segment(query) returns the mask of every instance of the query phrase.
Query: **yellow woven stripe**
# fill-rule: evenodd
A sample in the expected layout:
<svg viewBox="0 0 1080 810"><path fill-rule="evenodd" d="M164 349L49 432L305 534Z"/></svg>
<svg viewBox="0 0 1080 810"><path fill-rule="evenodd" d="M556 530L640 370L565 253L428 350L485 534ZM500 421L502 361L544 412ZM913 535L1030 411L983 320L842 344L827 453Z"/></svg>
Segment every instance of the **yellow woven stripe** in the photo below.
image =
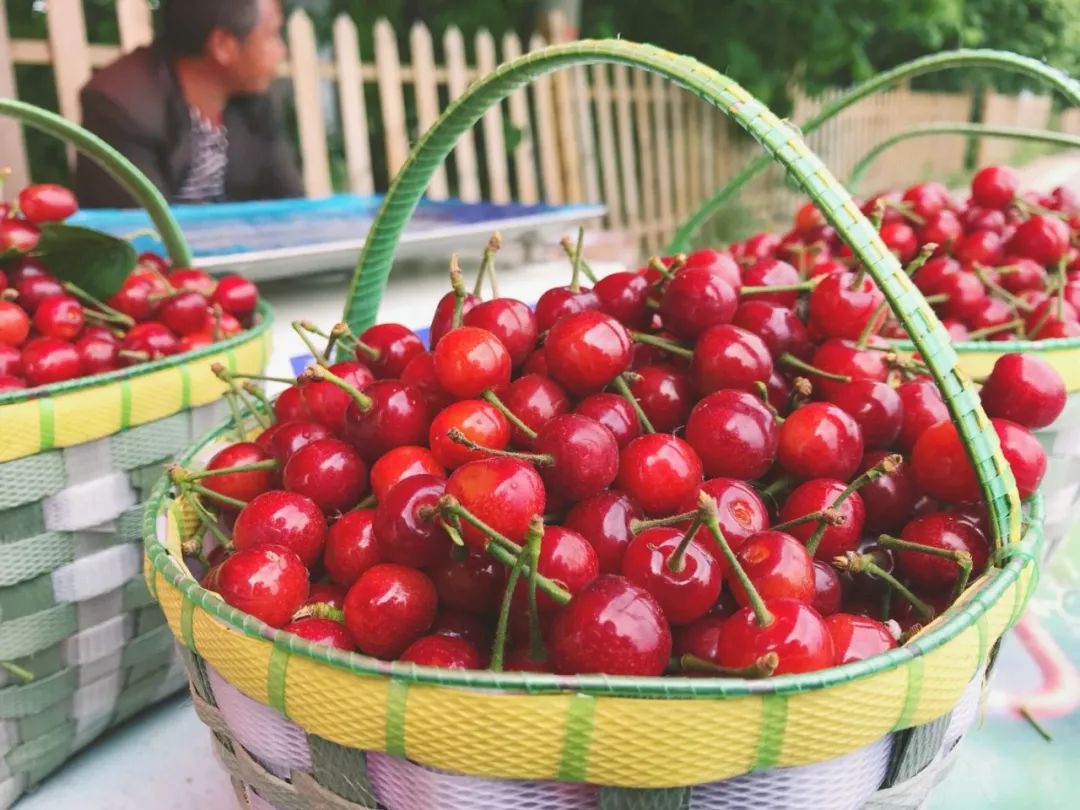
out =
<svg viewBox="0 0 1080 810"><path fill-rule="evenodd" d="M183 393L183 380L178 368L171 368L142 377L135 377L130 380L131 396L131 410L130 419L133 426L147 423L176 413L180 410Z"/></svg>
<svg viewBox="0 0 1080 810"><path fill-rule="evenodd" d="M342 745L363 750L383 750L386 739L386 709L388 694L388 681L384 679L365 677L318 663L301 655L294 655L290 660L286 675L286 706L288 716L307 730Z"/></svg>
<svg viewBox="0 0 1080 810"><path fill-rule="evenodd" d="M193 617L193 635L198 653L215 667L223 677L245 694L263 704L269 705L269 697L267 691L268 671L272 645L265 640L252 638L228 628L197 605Z"/></svg>
<svg viewBox="0 0 1080 810"><path fill-rule="evenodd" d="M1062 376L1068 391L1080 391L1080 347L1041 351L1037 354L1056 368ZM981 377L989 374L1000 354L995 352L958 352L960 366L965 373L972 377Z"/></svg>
<svg viewBox="0 0 1080 810"><path fill-rule="evenodd" d="M156 591L158 603L161 607L172 632L175 638L179 639L182 637L181 630L181 614L182 594L158 572L155 571L155 585L150 591Z"/></svg>
<svg viewBox="0 0 1080 810"><path fill-rule="evenodd" d="M55 443L56 447L68 447L117 433L122 429L120 385L100 386L70 395L54 397Z"/></svg>
<svg viewBox="0 0 1080 810"><path fill-rule="evenodd" d="M811 692L791 697L788 702L786 733L778 764L787 766L805 764L838 757L870 743L890 732L903 702L907 681L906 668L902 667L867 679L861 679L824 691Z"/></svg>
<svg viewBox="0 0 1080 810"><path fill-rule="evenodd" d="M977 628L972 625L950 642L924 656L923 688L917 705L911 717L911 725L917 725L929 722L951 711L955 706L978 668L979 641Z"/></svg>
<svg viewBox="0 0 1080 810"><path fill-rule="evenodd" d="M0 462L8 461L36 454L40 451L40 414L37 402L31 401L0 406Z"/></svg>

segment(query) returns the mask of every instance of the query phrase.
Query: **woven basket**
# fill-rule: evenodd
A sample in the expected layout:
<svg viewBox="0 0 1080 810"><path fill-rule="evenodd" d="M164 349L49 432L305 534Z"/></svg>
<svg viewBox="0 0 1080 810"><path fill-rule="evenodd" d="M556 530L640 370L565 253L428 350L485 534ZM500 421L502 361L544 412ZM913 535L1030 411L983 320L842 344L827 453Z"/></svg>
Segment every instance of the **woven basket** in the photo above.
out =
<svg viewBox="0 0 1080 810"><path fill-rule="evenodd" d="M101 732L181 687L185 679L171 635L142 578L141 525L143 507L168 461L224 416L219 406L223 385L209 369L214 362L254 373L265 367L269 349L270 311L262 307L255 328L199 352L38 389L0 394L0 809L8 806ZM133 166L87 132L50 113L10 100L0 100L0 111L74 144L120 177L152 215L176 262L188 265L191 256L163 199Z"/></svg>
<svg viewBox="0 0 1080 810"><path fill-rule="evenodd" d="M799 181L872 274L908 328L936 378L976 467L987 500L999 565L980 578L956 605L909 644L873 659L819 672L754 681L717 678L646 678L448 671L336 651L270 628L199 587L185 567L180 550L184 510L162 482L146 513L147 576L172 630L184 646L196 708L215 734L216 745L244 805L256 808L511 808L859 807L878 789L921 776L914 795L892 787L880 796L881 807L916 806L950 760L945 754L969 723L996 640L1018 619L1036 579L1042 500L1035 498L1025 519L1009 469L973 388L958 370L945 331L866 219L797 133L734 82L697 61L648 46L616 40L578 42L546 48L506 64L470 87L426 133L392 184L367 241L345 313L350 326L360 330L373 322L400 234L435 169L486 109L533 79L562 67L607 62L642 68L665 77L729 114ZM184 464L203 462L224 439L222 429L194 447Z"/></svg>

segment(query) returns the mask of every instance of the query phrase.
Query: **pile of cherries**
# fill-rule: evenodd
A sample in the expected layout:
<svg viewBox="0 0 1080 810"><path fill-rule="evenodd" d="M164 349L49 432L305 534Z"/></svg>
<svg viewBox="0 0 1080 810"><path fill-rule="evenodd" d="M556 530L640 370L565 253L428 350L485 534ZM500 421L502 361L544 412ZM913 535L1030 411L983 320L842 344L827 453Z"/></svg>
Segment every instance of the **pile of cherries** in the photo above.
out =
<svg viewBox="0 0 1080 810"><path fill-rule="evenodd" d="M534 308L508 297L480 298L485 278L492 279L494 244L488 247L474 293L466 292L459 271L433 314L430 349L408 327L384 322L354 337L341 323L327 334L297 323L311 337L322 333L331 346L261 414L212 457L202 471L173 467L170 474L189 516L183 537L185 555L207 590L274 627L345 650L437 667L647 676L705 674L757 677L824 669L886 652L941 613L990 563L992 545L982 490L938 389L919 360L900 356L878 335L886 314L881 293L860 268L842 263L819 279L778 258L757 238L726 250L703 250L583 284L590 271L579 246L564 243L574 267L571 283L545 291ZM1035 491L1045 473L1046 457L1031 430L1049 425L1065 407L1065 386L1055 370L1036 356L1003 355L982 387L982 398L1024 497ZM260 396L257 387L218 368L240 398Z"/></svg>
<svg viewBox="0 0 1080 810"><path fill-rule="evenodd" d="M73 283L60 280L50 272L47 256L37 255L41 225L63 222L78 210L77 200L68 189L54 185L32 185L21 190L16 210L0 205L0 392L34 388L101 373L205 347L252 325L259 294L253 282L235 274L216 280L198 269L170 268L166 261L152 252L140 255L136 269L107 301L98 300Z"/></svg>

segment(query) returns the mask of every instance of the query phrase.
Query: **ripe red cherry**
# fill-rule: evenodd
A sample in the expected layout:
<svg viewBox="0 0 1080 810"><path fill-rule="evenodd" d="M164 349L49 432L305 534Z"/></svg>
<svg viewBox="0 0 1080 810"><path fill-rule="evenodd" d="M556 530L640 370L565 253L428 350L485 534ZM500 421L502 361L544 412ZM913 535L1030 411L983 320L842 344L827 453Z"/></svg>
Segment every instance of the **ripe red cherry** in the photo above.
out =
<svg viewBox="0 0 1080 810"><path fill-rule="evenodd" d="M487 667L488 652L492 646L492 629L484 618L477 615L443 608L440 610L430 630L430 634L450 637L464 640L472 644L475 649L481 652L482 667Z"/></svg>
<svg viewBox="0 0 1080 810"><path fill-rule="evenodd" d="M467 463L454 471L447 482L446 493L454 497L467 510L496 531L516 542L522 542L533 516L545 514L546 495L541 478L531 465L514 458L492 457ZM481 552L488 538L466 521L462 521L462 536L471 549Z"/></svg>
<svg viewBox="0 0 1080 810"><path fill-rule="evenodd" d="M972 201L977 205L989 209L1004 209L1011 205L1016 196L1019 180L1017 173L1012 168L1001 166L989 166L982 169L975 174L971 182Z"/></svg>
<svg viewBox="0 0 1080 810"><path fill-rule="evenodd" d="M454 316L457 300L454 291L449 291L439 301L434 312L429 331L429 342L433 348L437 346L442 337L454 327ZM462 316L467 315L482 299L468 292L462 302Z"/></svg>
<svg viewBox="0 0 1080 810"><path fill-rule="evenodd" d="M840 611L843 595L840 577L833 566L826 562L814 559L815 593L811 606L822 616L826 617Z"/></svg>
<svg viewBox="0 0 1080 810"><path fill-rule="evenodd" d="M778 458L782 466L789 472L801 478L817 478L826 477L844 480L850 479L863 455L863 440L860 428L853 418L835 405L814 402L808 404L792 412L779 429Z"/></svg>
<svg viewBox="0 0 1080 810"><path fill-rule="evenodd" d="M1025 316L1025 328L1030 338L1037 340L1043 340L1061 337L1073 337L1080 333L1080 325L1078 325L1078 312L1067 302L1060 302L1056 299L1045 298L1034 305L1032 311ZM1046 295L1039 292L1040 297Z"/></svg>
<svg viewBox="0 0 1080 810"><path fill-rule="evenodd" d="M342 623L327 618L311 617L305 617L289 624L282 628L283 632L291 633L313 643L322 645L345 651L352 651L355 647L352 638Z"/></svg>
<svg viewBox="0 0 1080 810"><path fill-rule="evenodd" d="M979 394L985 409L990 416L1004 418L1032 429L1045 427L1054 422L1064 409L1067 396L1063 379L1056 369L1037 355L1011 353L999 357Z"/></svg>
<svg viewBox="0 0 1080 810"><path fill-rule="evenodd" d="M270 469L251 470L219 474L203 478L200 483L207 489L220 495L246 502L250 501L271 489L274 483L275 471ZM206 466L206 470L219 470L256 464L268 461L272 458L269 453L254 442L239 442L230 445L217 452ZM227 504L221 503L223 509L233 509Z"/></svg>
<svg viewBox="0 0 1080 810"><path fill-rule="evenodd" d="M23 346L22 353L23 374L28 385L34 387L65 381L81 376L83 372L80 355L72 344L55 338L42 337L32 339Z"/></svg>
<svg viewBox="0 0 1080 810"><path fill-rule="evenodd" d="M622 569L622 561L627 547L633 538L630 522L643 518L643 512L628 496L615 490L608 490L594 495L576 504L567 515L564 525L582 535L596 551L600 573L619 573Z"/></svg>
<svg viewBox="0 0 1080 810"><path fill-rule="evenodd" d="M89 333L85 332L76 340L75 347L80 356L84 375L90 375L108 372L120 368L120 360L118 354L120 347L119 341L111 336L105 336L95 333Z"/></svg>
<svg viewBox="0 0 1080 810"><path fill-rule="evenodd" d="M322 604L339 610L343 608L346 593L346 589L333 583L322 582L311 584L305 605L315 605Z"/></svg>
<svg viewBox="0 0 1080 810"><path fill-rule="evenodd" d="M440 385L448 394L458 398L475 398L487 390L500 391L509 384L511 373L511 356L499 338L487 330L469 326L465 326L450 331L440 341L434 352L434 370Z"/></svg>
<svg viewBox="0 0 1080 810"><path fill-rule="evenodd" d="M137 323L129 330L122 343L122 351L143 354L154 360L178 353L179 349L179 343L175 335L163 324L157 322Z"/></svg>
<svg viewBox="0 0 1080 810"><path fill-rule="evenodd" d="M886 383L867 380L860 380L844 384L829 397L830 402L848 413L858 423L866 449L877 449L890 447L895 441L902 427L903 413L902 401L894 388Z"/></svg>
<svg viewBox="0 0 1080 810"><path fill-rule="evenodd" d="M19 390L24 390L27 386L24 380L8 375L0 375L0 392L5 392Z"/></svg>
<svg viewBox="0 0 1080 810"><path fill-rule="evenodd" d="M379 504L376 511L374 530L381 558L389 562L420 568L443 564L449 557L452 544L438 516L437 503L446 490L446 482L441 478L430 475L418 475L406 479L395 486Z"/></svg>
<svg viewBox="0 0 1080 810"><path fill-rule="evenodd" d="M791 535L781 531L766 531L750 536L738 549L736 555L742 567L763 599L788 598L812 604L815 594L815 577L813 561L803 544ZM729 570L726 576L732 594L740 606L747 606L750 600L737 577Z"/></svg>
<svg viewBox="0 0 1080 810"><path fill-rule="evenodd" d="M885 300L883 295L868 276L862 278L861 282L856 285L856 274L849 272L828 274L809 295L809 317L812 324L821 334L831 337L857 340L872 318L876 316L883 323L885 314L878 312L880 304ZM876 333L882 324L874 323L870 333Z"/></svg>
<svg viewBox="0 0 1080 810"><path fill-rule="evenodd" d="M722 611L714 611L687 625L673 629L673 655L680 658L685 655L692 655L706 661L714 661L717 654L717 648L723 623L730 613Z"/></svg>
<svg viewBox="0 0 1080 810"><path fill-rule="evenodd" d="M938 182L928 182L914 185L908 188L903 195L902 200L910 204L913 213L925 220L949 206L951 202L946 188Z"/></svg>
<svg viewBox="0 0 1080 810"><path fill-rule="evenodd" d="M631 341L628 332L616 319L597 311L589 310L561 318L550 330L545 343L545 356L551 377L572 394L583 396L600 391L630 367Z"/></svg>
<svg viewBox="0 0 1080 810"><path fill-rule="evenodd" d="M484 666L482 655L474 645L462 638L439 634L420 637L408 646L397 660L410 662L418 665L437 667L441 669L480 669Z"/></svg>
<svg viewBox="0 0 1080 810"><path fill-rule="evenodd" d="M502 566L487 554L474 552L452 557L446 562L428 570L438 592L440 606L445 609L484 616L497 610L501 600L506 577Z"/></svg>
<svg viewBox="0 0 1080 810"><path fill-rule="evenodd" d="M778 433L775 417L755 396L741 391L720 390L700 400L691 413L686 426L686 439L698 454L708 477L724 477L751 480L761 477L771 467L777 451Z"/></svg>
<svg viewBox="0 0 1080 810"><path fill-rule="evenodd" d="M801 359L808 360L813 350L805 325L796 313L790 308L759 300L755 297L741 303L731 323L756 335L760 338L775 359L786 353L790 353Z"/></svg>
<svg viewBox="0 0 1080 810"><path fill-rule="evenodd" d="M927 220L925 224L919 229L918 237L914 246L916 250L909 254L911 258L904 259L902 254L897 253L903 263L909 261L917 254L919 244L925 244L932 243L938 245L938 252L946 251L959 239L964 236L964 229L958 217L952 212L948 210L943 210ZM895 249L895 245L888 242L886 243Z"/></svg>
<svg viewBox="0 0 1080 810"><path fill-rule="evenodd" d="M19 208L23 217L30 222L37 225L62 221L73 215L78 209L78 204L72 191L62 186L54 184L36 184L26 186L19 194Z"/></svg>
<svg viewBox="0 0 1080 810"><path fill-rule="evenodd" d="M576 292L567 287L551 288L543 293L538 300L535 311L540 332L549 331L561 318L589 310L599 309L599 301L595 293L589 287L582 287Z"/></svg>
<svg viewBox="0 0 1080 810"><path fill-rule="evenodd" d="M761 232L747 239L741 246L736 256L745 263L751 263L757 260L773 257L782 239L778 235L767 232ZM732 253L736 253L734 245Z"/></svg>
<svg viewBox="0 0 1080 810"><path fill-rule="evenodd" d="M702 395L723 389L753 391L758 383L766 383L773 372L773 360L766 345L757 335L730 324L721 324L708 329L700 335L694 349L690 370L690 377L695 387Z"/></svg>
<svg viewBox="0 0 1080 810"><path fill-rule="evenodd" d="M1004 263L1011 268L1011 272L999 275L998 282L1002 287L1009 291L1017 294L1030 290L1043 290L1046 285L1047 273L1044 267L1033 260L1023 257L1005 257Z"/></svg>
<svg viewBox="0 0 1080 810"><path fill-rule="evenodd" d="M824 619L833 643L836 666L867 659L885 652L896 647L896 641L886 625L869 617L842 613L836 613Z"/></svg>
<svg viewBox="0 0 1080 810"><path fill-rule="evenodd" d="M274 627L282 627L289 623L294 613L305 603L309 588L309 575L300 558L289 549L265 545L236 551L221 563L213 580L216 590L226 603Z"/></svg>
<svg viewBox="0 0 1080 810"><path fill-rule="evenodd" d="M22 365L21 354L18 349L6 343L0 342L0 376L21 376L22 372Z"/></svg>
<svg viewBox="0 0 1080 810"><path fill-rule="evenodd" d="M635 272L624 271L611 274L599 280L594 289L600 310L613 317L629 329L646 329L652 321L652 311L648 305L650 286L648 280L643 276Z"/></svg>
<svg viewBox="0 0 1080 810"><path fill-rule="evenodd" d="M765 530L769 524L769 512L763 500L751 486L745 482L729 478L712 478L701 484L700 490L711 496L716 501L718 523L730 547L737 551L749 537ZM726 572L727 560L708 530L703 528L697 534L698 541L711 551ZM679 512L689 512L697 508L697 493L680 505Z"/></svg>
<svg viewBox="0 0 1080 810"><path fill-rule="evenodd" d="M442 389L435 374L434 365L434 354L430 352L424 352L414 356L401 374L401 382L417 391L427 403L429 415L433 417L440 411L452 403L455 399Z"/></svg>
<svg viewBox="0 0 1080 810"><path fill-rule="evenodd" d="M308 444L321 439L333 438L332 432L323 424L306 420L293 420L277 423L258 437L255 442L283 465L300 449Z"/></svg>
<svg viewBox="0 0 1080 810"><path fill-rule="evenodd" d="M898 531L914 512L919 494L910 462L905 462L892 472L864 484L859 490L866 511L865 531L872 535ZM860 474L880 463L890 453L886 451L868 451L859 466Z"/></svg>
<svg viewBox="0 0 1080 810"><path fill-rule="evenodd" d="M1046 267L1052 267L1065 255L1069 245L1070 231L1068 225L1056 217L1037 214L1022 222L1017 228L1009 242L1009 249L1011 253L1030 258Z"/></svg>
<svg viewBox="0 0 1080 810"><path fill-rule="evenodd" d="M201 331L206 323L208 308L207 300L200 293L189 291L185 292L181 291L163 301L158 307L156 313L157 319L171 330L180 335L187 335Z"/></svg>
<svg viewBox="0 0 1080 810"><path fill-rule="evenodd" d="M882 224L880 234L882 240L892 253L893 252L901 263L905 264L913 259L919 250L919 239L914 230L904 222L890 222Z"/></svg>
<svg viewBox="0 0 1080 810"><path fill-rule="evenodd" d="M0 253L11 251L18 253L26 253L37 247L40 239L40 231L35 225L20 219L10 218L0 219Z"/></svg>
<svg viewBox="0 0 1080 810"><path fill-rule="evenodd" d="M726 667L737 668L752 667L763 655L776 652L779 660L774 675L815 671L831 667L834 662L834 652L832 640L824 621L814 609L805 603L794 599L778 598L765 601L765 605L772 617L772 622L762 628L750 606L742 608L724 622L718 639L716 663Z"/></svg>
<svg viewBox="0 0 1080 810"><path fill-rule="evenodd" d="M704 248L688 254L686 258L685 267L705 267L721 277L738 293L741 287L741 272L738 264L730 253ZM764 254L758 255L750 251L747 255L748 260L763 259L768 257ZM672 260L665 258L664 263L669 269L672 265Z"/></svg>
<svg viewBox="0 0 1080 810"><path fill-rule="evenodd" d="M825 224L824 216L811 200L801 205L794 215L794 226L796 231L804 234L813 232L814 229Z"/></svg>
<svg viewBox="0 0 1080 810"><path fill-rule="evenodd" d="M13 302L0 299L0 342L10 347L20 346L26 339L30 330L30 321L25 311L19 306Z"/></svg>
<svg viewBox="0 0 1080 810"><path fill-rule="evenodd" d="M345 624L360 650L366 654L385 659L394 659L431 627L437 613L437 594L433 583L424 573L406 566L382 562L365 571L349 590L344 606Z"/></svg>
<svg viewBox="0 0 1080 810"><path fill-rule="evenodd" d="M383 561L374 534L375 509L357 509L344 514L330 527L326 538L323 562L326 572L335 583L349 589L365 571Z"/></svg>
<svg viewBox="0 0 1080 810"><path fill-rule="evenodd" d="M711 552L696 539L692 539L682 554L677 554L683 539L683 531L668 527L658 527L643 531L635 537L626 550L622 566L623 576L648 591L661 607L668 622L675 626L687 624L705 615L717 600L723 583L721 566Z"/></svg>
<svg viewBox="0 0 1080 810"><path fill-rule="evenodd" d="M549 458L549 462L541 464L539 471L548 493L571 502L575 502L605 489L614 481L620 467L620 450L613 434L604 426L592 419L578 414L563 414L553 418L541 427L533 443L533 451Z"/></svg>
<svg viewBox="0 0 1080 810"><path fill-rule="evenodd" d="M366 386L362 393L371 400L369 408L361 408L358 402L351 403L346 411L345 424L343 435L360 453L363 458L370 463L395 447L410 445L422 445L428 437L429 429L427 405L418 391L396 380L380 379Z"/></svg>
<svg viewBox="0 0 1080 810"><path fill-rule="evenodd" d="M564 674L602 673L612 675L659 676L667 667L672 645L671 633L660 606L647 591L619 576L605 575L597 578L575 595L557 617L551 631L550 649L556 670Z"/></svg>
<svg viewBox="0 0 1080 810"><path fill-rule="evenodd" d="M742 281L745 286L786 286L796 284L801 280L797 269L787 262L771 259L767 259L758 262L751 266L743 273ZM763 293L755 293L751 300L764 301L789 308L793 307L799 296L798 291L790 290L781 292Z"/></svg>
<svg viewBox="0 0 1080 810"><path fill-rule="evenodd" d="M989 556L989 546L985 537L975 524L961 516L940 512L917 517L909 522L901 533L901 539L924 546L951 551L966 551L971 555L973 566L973 576L978 576L986 566ZM893 556L897 570L916 589L927 591L948 590L956 584L960 575L960 569L954 561L923 552L904 550L893 550Z"/></svg>
<svg viewBox="0 0 1080 810"><path fill-rule="evenodd" d="M480 450L473 450L449 438L450 430L456 430L475 443L491 450L503 450L510 444L511 426L501 412L486 401L469 399L455 402L439 412L432 421L429 433L429 443L434 460L445 468L453 469L466 463L490 455Z"/></svg>
<svg viewBox="0 0 1080 810"><path fill-rule="evenodd" d="M856 549L859 544L865 520L865 507L859 492L850 494L837 508L842 522L838 525L827 525L818 546L815 557L826 560ZM833 507L835 501L845 488L843 481L819 478L804 482L789 494L780 513L780 522L786 522ZM789 533L805 544L817 529L817 520L789 528Z"/></svg>
<svg viewBox="0 0 1080 810"><path fill-rule="evenodd" d="M816 368L837 375L847 376L854 380L869 380L884 383L888 378L889 368L885 352L874 350L888 347L871 345L867 348L860 348L854 341L831 339L821 343L813 353L810 363ZM812 382L814 391L826 399L832 399L833 395L845 388L846 383L814 375Z"/></svg>
<svg viewBox="0 0 1080 810"><path fill-rule="evenodd" d="M561 387L547 376L536 374L525 374L512 382L502 397L503 402L510 412L532 430L537 431L547 422L556 416L568 412L570 408L570 400ZM532 438L514 426L510 426L510 438L515 446L527 449L532 446ZM502 449L497 446L476 439L480 443L495 449Z"/></svg>
<svg viewBox="0 0 1080 810"><path fill-rule="evenodd" d="M361 346L357 349L357 359L367 364L378 379L398 379L412 358L425 351L424 344L414 332L401 324L391 323L373 325L360 335Z"/></svg>
<svg viewBox="0 0 1080 810"><path fill-rule="evenodd" d="M65 295L65 290L59 280L50 275L30 275L22 278L16 282L15 288L18 293L17 303L28 313L32 315L43 300L50 297Z"/></svg>
<svg viewBox="0 0 1080 810"><path fill-rule="evenodd" d="M68 341L73 340L81 331L84 325L84 312L81 304L75 297L64 294L45 297L38 305L35 311L33 323L39 333L45 336Z"/></svg>
<svg viewBox="0 0 1080 810"><path fill-rule="evenodd" d="M998 265L1004 256L1004 245L1001 234L995 230L975 230L956 241L953 247L953 253L956 259L965 267L971 267L975 265L992 266Z"/></svg>
<svg viewBox="0 0 1080 810"><path fill-rule="evenodd" d="M177 268L168 273L168 281L175 289L198 292L208 299L213 293L216 283L213 278L203 271L191 268Z"/></svg>
<svg viewBox="0 0 1080 810"><path fill-rule="evenodd" d="M370 473L371 490L380 504L398 483L414 476L428 475L445 480L445 471L428 448L417 446L402 446L389 451L372 465Z"/></svg>
<svg viewBox="0 0 1080 810"><path fill-rule="evenodd" d="M607 428L615 438L620 449L633 439L641 434L640 422L631 404L621 395L610 393L600 393L584 398L574 410L575 414L590 418Z"/></svg>
<svg viewBox="0 0 1080 810"><path fill-rule="evenodd" d="M948 410L935 384L926 378L903 383L896 389L902 403L902 426L897 441L898 448L906 452L910 452L921 435L929 427L949 418Z"/></svg>
<svg viewBox="0 0 1080 810"><path fill-rule="evenodd" d="M572 594L576 594L599 575L598 557L592 546L577 532L561 526L550 525L544 528L537 567L539 574L554 581ZM523 577L517 584L514 595L514 605L521 612L527 610L528 583ZM553 599L541 591L537 591L537 610L543 614L552 614L560 607Z"/></svg>
<svg viewBox="0 0 1080 810"><path fill-rule="evenodd" d="M211 299L212 303L219 305L223 311L242 319L248 317L255 311L258 301L258 291L254 283L240 275L226 275L219 280Z"/></svg>
<svg viewBox="0 0 1080 810"><path fill-rule="evenodd" d="M673 432L685 424L690 412L693 400L689 379L682 371L670 364L646 365L636 369L635 376L629 385L631 392L655 430L659 432Z"/></svg>
<svg viewBox="0 0 1080 810"><path fill-rule="evenodd" d="M730 322L738 305L737 291L723 276L706 266L685 266L666 284L660 305L660 313L666 328L680 338L694 340L709 327Z"/></svg>
<svg viewBox="0 0 1080 810"><path fill-rule="evenodd" d="M151 317L156 307L156 301L151 297L165 291L157 278L148 276L143 273L134 273L126 279L120 289L106 301L108 305L140 322L147 320Z"/></svg>
<svg viewBox="0 0 1080 810"><path fill-rule="evenodd" d="M690 444L671 434L647 434L631 441L621 452L616 486L641 506L648 516L670 515L696 491L703 478L702 462Z"/></svg>
<svg viewBox="0 0 1080 810"><path fill-rule="evenodd" d="M480 328L490 332L503 344L509 354L512 367L517 368L521 366L536 347L538 328L536 318L531 309L524 303L518 300L509 298L500 298L476 304L465 316L463 322L465 326Z"/></svg>
<svg viewBox="0 0 1080 810"><path fill-rule="evenodd" d="M352 446L345 442L333 438L314 441L297 450L286 463L282 473L282 480L286 489L309 496L327 515L345 511L355 506L368 491L368 469L362 458Z"/></svg>
<svg viewBox="0 0 1080 810"><path fill-rule="evenodd" d="M278 490L271 490L256 496L238 513L233 529L233 542L237 549L252 548L263 545L271 545L290 549L297 555L306 567L312 567L321 557L327 534L327 524L318 506L310 499L300 494Z"/></svg>

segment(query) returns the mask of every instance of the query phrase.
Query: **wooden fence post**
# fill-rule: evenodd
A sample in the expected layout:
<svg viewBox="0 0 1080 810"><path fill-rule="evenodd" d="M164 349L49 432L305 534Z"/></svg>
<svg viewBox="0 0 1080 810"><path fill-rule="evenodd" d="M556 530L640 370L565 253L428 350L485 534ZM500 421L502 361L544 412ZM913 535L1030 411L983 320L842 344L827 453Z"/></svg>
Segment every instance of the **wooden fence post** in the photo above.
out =
<svg viewBox="0 0 1080 810"><path fill-rule="evenodd" d="M542 184L544 201L555 206L564 202L562 177L555 117L555 110L552 95L552 82L550 74L536 79L532 86L534 102L536 106L535 117L537 131ZM530 39L529 46L531 51L542 49L546 44L542 37L535 35Z"/></svg>
<svg viewBox="0 0 1080 810"><path fill-rule="evenodd" d="M413 69L414 85L418 122L418 134L424 134L438 118L441 111L432 37L429 29L420 22L415 22L410 32L410 57ZM448 198L449 192L446 169L444 165L440 165L433 175L427 190L428 197L435 200L444 200Z"/></svg>
<svg viewBox="0 0 1080 810"><path fill-rule="evenodd" d="M303 176L306 194L310 197L328 196L332 193L326 137L326 128L322 103L317 46L313 24L305 12L298 10L290 15L287 27L297 119L299 129Z"/></svg>
<svg viewBox="0 0 1080 810"><path fill-rule="evenodd" d="M533 204L539 201L536 172L535 143L530 117L527 91L523 88L512 93L508 100L510 120L512 125L518 132L518 142L514 149L514 161L517 198L522 203ZM515 33L509 32L503 36L502 49L504 62L517 58L522 52L520 40Z"/></svg>
<svg viewBox="0 0 1080 810"><path fill-rule="evenodd" d="M457 173L458 195L461 200L467 202L481 201L481 197L474 135L471 130L464 134L454 148L454 157ZM468 75L463 36L459 28L452 26L445 31L443 40L449 92L452 100L462 95L468 87Z"/></svg>
<svg viewBox="0 0 1080 810"><path fill-rule="evenodd" d="M147 0L117 0L116 7L121 49L126 53L142 46L150 44L154 37L152 14Z"/></svg>
<svg viewBox="0 0 1080 810"><path fill-rule="evenodd" d="M631 96L629 74L630 69L624 65L616 65L614 69L614 88L617 113L620 163L622 182L623 199L627 223L637 226L641 221L637 167L638 161L642 156L638 155L634 142L631 121Z"/></svg>
<svg viewBox="0 0 1080 810"><path fill-rule="evenodd" d="M374 25L374 47L377 78L389 177L392 179L408 157L409 142L405 111L400 62L395 31L385 18L380 18Z"/></svg>
<svg viewBox="0 0 1080 810"><path fill-rule="evenodd" d="M72 121L81 121L80 89L91 77L91 66L82 0L50 0L46 7L49 43L55 74L60 113Z"/></svg>
<svg viewBox="0 0 1080 810"><path fill-rule="evenodd" d="M368 122L366 109L361 60L356 26L347 14L342 14L334 21L333 34L338 75L337 79L342 129L348 175L348 189L356 194L369 195L374 193Z"/></svg>
<svg viewBox="0 0 1080 810"><path fill-rule="evenodd" d="M617 229L621 227L623 222L617 161L618 152L616 147L613 121L611 88L608 76L608 66L604 64L591 65L592 84L595 92L596 117L599 140L600 163L603 187L603 198L606 202L608 211L607 223L610 228Z"/></svg>
<svg viewBox="0 0 1080 810"><path fill-rule="evenodd" d="M503 122L501 104L497 104L490 107L482 116L482 127L491 202L503 204L509 203L511 198L505 143L503 133ZM475 43L477 78L482 77L494 71L497 66L495 43L491 34L485 28L476 33Z"/></svg>
<svg viewBox="0 0 1080 810"><path fill-rule="evenodd" d="M29 171L22 128L18 122L3 115L0 119L0 168L7 168L11 170L6 182L0 188L0 199L13 199L19 190L29 182ZM0 59L0 97L17 98L13 63L8 59ZM0 0L0 53L7 54L12 53L5 4L5 0Z"/></svg>

